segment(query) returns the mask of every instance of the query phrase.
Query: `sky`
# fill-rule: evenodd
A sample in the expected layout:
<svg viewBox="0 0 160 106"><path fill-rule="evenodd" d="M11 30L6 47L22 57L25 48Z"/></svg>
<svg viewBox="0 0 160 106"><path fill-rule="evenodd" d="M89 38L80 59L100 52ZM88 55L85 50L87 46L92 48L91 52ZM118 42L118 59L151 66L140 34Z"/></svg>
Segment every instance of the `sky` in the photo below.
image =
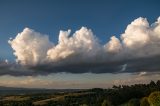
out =
<svg viewBox="0 0 160 106"><path fill-rule="evenodd" d="M107 88L113 85L124 84L147 83L151 80L157 81L159 77L160 62L159 60L160 54L160 20L159 15L160 5L160 0L82 0L16 0L12 1L8 0L0 0L0 86L26 87L43 88L91 88L98 87Z"/></svg>

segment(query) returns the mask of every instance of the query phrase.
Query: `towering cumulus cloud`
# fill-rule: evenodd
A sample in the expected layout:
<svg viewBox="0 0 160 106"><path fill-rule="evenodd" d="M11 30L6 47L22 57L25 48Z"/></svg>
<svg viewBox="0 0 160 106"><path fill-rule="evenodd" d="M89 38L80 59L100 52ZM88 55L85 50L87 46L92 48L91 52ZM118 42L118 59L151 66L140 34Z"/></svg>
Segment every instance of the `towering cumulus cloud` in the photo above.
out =
<svg viewBox="0 0 160 106"><path fill-rule="evenodd" d="M141 17L135 20L129 25L128 24L126 31L125 29L125 33L121 36L124 47L124 49L128 49L126 50L131 53L128 53L128 54L134 57L142 57L155 55L159 55L160 53L160 41L160 32L159 34L160 26L160 22L158 17L158 21L153 24L150 26L146 18L143 18Z"/></svg>
<svg viewBox="0 0 160 106"><path fill-rule="evenodd" d="M9 43L15 52L14 53L14 54L17 58L17 62L20 62L20 64L27 65L35 65L43 63L46 61L47 52L53 45L49 40L47 35L43 35L39 33L34 31L34 30L27 28L25 28L22 32L17 35L15 39L11 40L9 40Z"/></svg>
<svg viewBox="0 0 160 106"><path fill-rule="evenodd" d="M86 62L93 58L97 56L99 51L101 48L96 37L93 35L92 31L84 27L82 27L82 28L74 33L73 36L69 37L70 35L71 30L65 31L60 31L59 37L59 41L57 45L51 49L49 49L47 55L48 53L48 59L51 61L55 62L60 60L64 60L68 59L70 63L71 62Z"/></svg>
<svg viewBox="0 0 160 106"><path fill-rule="evenodd" d="M120 39L116 38L116 36L111 36L110 41L103 45L99 43L99 41L90 29L83 27L70 36L71 30L65 31L60 31L58 44L54 44L50 42L48 36L38 33L31 29L26 28L13 39L9 40L9 43L14 50L14 54L17 58L18 63L25 66L29 67L33 70L39 70L43 69L44 71L57 72L67 72L80 73L84 72L103 73L110 73L129 72L131 73L136 72L147 71L159 71L160 67L160 60L158 59L160 56L160 18L154 23L150 25L146 18L139 17L141 18L136 19L128 25L124 33L120 37ZM150 64L152 60L155 64ZM125 69L124 67L125 64Z"/></svg>

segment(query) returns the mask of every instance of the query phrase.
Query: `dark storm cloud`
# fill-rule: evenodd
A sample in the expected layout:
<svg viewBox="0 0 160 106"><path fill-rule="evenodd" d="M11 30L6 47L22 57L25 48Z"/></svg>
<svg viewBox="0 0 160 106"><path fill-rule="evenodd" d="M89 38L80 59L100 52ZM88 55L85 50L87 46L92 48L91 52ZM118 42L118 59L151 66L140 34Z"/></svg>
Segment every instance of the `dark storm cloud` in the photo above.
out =
<svg viewBox="0 0 160 106"><path fill-rule="evenodd" d="M156 56L141 58L133 59L125 61L126 65L127 63L126 71L125 72L131 73L145 71L146 72L150 72L159 71L160 69L160 55Z"/></svg>
<svg viewBox="0 0 160 106"><path fill-rule="evenodd" d="M151 57L143 58L133 59L121 61L112 62L108 63L87 64L83 63L75 64L67 64L69 65L62 64L54 66L50 64L41 65L33 67L23 66L22 66L15 64L5 64L1 62L0 67L0 75L4 75L21 76L31 76L44 75L48 75L52 73L58 73L62 72L78 74L83 73L88 73L86 72L99 74L102 73L110 73L114 74L125 73L129 73L133 74L143 72L148 72L150 73L159 72L160 68L160 56L153 56L155 57ZM124 65L126 65L124 70Z"/></svg>

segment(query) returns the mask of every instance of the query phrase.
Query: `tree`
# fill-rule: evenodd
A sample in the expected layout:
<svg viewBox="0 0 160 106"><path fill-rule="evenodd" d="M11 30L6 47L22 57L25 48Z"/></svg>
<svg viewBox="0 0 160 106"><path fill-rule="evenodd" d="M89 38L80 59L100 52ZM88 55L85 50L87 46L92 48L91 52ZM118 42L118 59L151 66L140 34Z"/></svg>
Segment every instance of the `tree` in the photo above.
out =
<svg viewBox="0 0 160 106"><path fill-rule="evenodd" d="M151 88L152 87L156 86L155 82L153 81L151 81L150 84Z"/></svg>
<svg viewBox="0 0 160 106"><path fill-rule="evenodd" d="M140 106L150 106L149 101L148 103L148 98L147 97L143 97L140 102Z"/></svg>
<svg viewBox="0 0 160 106"><path fill-rule="evenodd" d="M160 90L160 81L159 79L156 83L158 90Z"/></svg>
<svg viewBox="0 0 160 106"><path fill-rule="evenodd" d="M105 100L103 101L101 106L112 106L111 102L109 100Z"/></svg>
<svg viewBox="0 0 160 106"><path fill-rule="evenodd" d="M128 106L139 106L140 104L139 99L134 98L130 100L129 99Z"/></svg>
<svg viewBox="0 0 160 106"><path fill-rule="evenodd" d="M148 98L148 100L151 106L160 106L160 91L156 91L152 93L151 93Z"/></svg>
<svg viewBox="0 0 160 106"><path fill-rule="evenodd" d="M160 86L160 81L159 79L156 83L157 86Z"/></svg>

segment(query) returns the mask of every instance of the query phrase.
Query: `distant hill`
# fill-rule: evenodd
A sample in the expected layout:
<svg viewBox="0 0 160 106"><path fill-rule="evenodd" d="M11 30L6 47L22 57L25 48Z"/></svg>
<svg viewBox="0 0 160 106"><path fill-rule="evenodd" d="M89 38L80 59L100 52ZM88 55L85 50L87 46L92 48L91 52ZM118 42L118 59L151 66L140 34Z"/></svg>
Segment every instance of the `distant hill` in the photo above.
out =
<svg viewBox="0 0 160 106"><path fill-rule="evenodd" d="M49 93L64 92L69 92L80 91L80 89L52 89L38 88L22 88L10 87L0 86L0 95L11 95L24 94L28 94L43 93Z"/></svg>
<svg viewBox="0 0 160 106"><path fill-rule="evenodd" d="M0 86L0 90L15 90L24 89L28 89L26 88L22 88L10 87Z"/></svg>

